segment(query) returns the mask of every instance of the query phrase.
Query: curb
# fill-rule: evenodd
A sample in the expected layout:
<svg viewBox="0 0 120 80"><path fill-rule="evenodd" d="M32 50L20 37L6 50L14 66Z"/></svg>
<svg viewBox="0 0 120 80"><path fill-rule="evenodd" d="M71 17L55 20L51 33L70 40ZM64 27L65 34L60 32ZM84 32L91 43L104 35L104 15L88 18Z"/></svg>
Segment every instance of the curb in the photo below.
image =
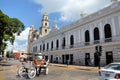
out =
<svg viewBox="0 0 120 80"><path fill-rule="evenodd" d="M95 71L95 72L100 70L96 67L83 66L78 66L70 65L66 66L68 65L56 64L50 64L50 66L55 66L65 68L77 70L81 70L90 71Z"/></svg>

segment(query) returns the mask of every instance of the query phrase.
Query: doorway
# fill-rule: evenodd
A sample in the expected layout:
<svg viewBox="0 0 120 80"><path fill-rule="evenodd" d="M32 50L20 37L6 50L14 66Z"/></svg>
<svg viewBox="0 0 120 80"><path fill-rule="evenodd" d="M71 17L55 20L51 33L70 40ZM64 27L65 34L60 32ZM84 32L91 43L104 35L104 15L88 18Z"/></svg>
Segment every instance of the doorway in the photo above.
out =
<svg viewBox="0 0 120 80"><path fill-rule="evenodd" d="M73 54L70 54L70 63L72 66L73 62Z"/></svg>
<svg viewBox="0 0 120 80"><path fill-rule="evenodd" d="M112 63L113 61L113 55L112 51L108 51L110 52L106 52L106 64Z"/></svg>
<svg viewBox="0 0 120 80"><path fill-rule="evenodd" d="M51 55L50 62L53 63L53 55Z"/></svg>
<svg viewBox="0 0 120 80"><path fill-rule="evenodd" d="M67 61L69 60L69 54L67 54L66 56L66 60L65 62L67 65Z"/></svg>
<svg viewBox="0 0 120 80"><path fill-rule="evenodd" d="M62 63L65 64L64 61L64 55L62 55Z"/></svg>
<svg viewBox="0 0 120 80"><path fill-rule="evenodd" d="M45 61L48 61L48 56L45 56Z"/></svg>
<svg viewBox="0 0 120 80"><path fill-rule="evenodd" d="M58 63L58 57L56 57L56 59L55 63Z"/></svg>
<svg viewBox="0 0 120 80"><path fill-rule="evenodd" d="M90 65L90 53L85 53L85 65L88 66Z"/></svg>

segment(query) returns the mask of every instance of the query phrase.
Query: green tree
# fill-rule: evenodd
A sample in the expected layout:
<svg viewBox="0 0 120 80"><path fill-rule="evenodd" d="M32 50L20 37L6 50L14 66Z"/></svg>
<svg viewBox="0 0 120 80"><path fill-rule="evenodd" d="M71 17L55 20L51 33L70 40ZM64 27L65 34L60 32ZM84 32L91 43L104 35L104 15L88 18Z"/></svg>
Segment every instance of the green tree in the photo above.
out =
<svg viewBox="0 0 120 80"><path fill-rule="evenodd" d="M6 53L6 57L9 58L10 54L10 51L7 51Z"/></svg>
<svg viewBox="0 0 120 80"><path fill-rule="evenodd" d="M0 54L2 50L3 51L5 48L6 50L7 43L6 42L8 41L13 45L15 38L15 34L19 35L24 29L25 26L24 25L19 19L15 18L11 18L5 14L0 10Z"/></svg>

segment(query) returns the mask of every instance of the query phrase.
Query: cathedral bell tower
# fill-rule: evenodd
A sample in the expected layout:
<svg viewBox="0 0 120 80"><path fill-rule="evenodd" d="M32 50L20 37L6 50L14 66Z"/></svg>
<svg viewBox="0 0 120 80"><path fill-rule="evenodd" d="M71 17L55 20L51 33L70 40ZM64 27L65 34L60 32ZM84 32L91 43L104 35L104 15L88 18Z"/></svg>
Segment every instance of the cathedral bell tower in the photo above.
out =
<svg viewBox="0 0 120 80"><path fill-rule="evenodd" d="M42 24L40 28L40 32L41 36L45 36L45 35L49 34L50 31L49 26L48 14L46 13L44 13L43 17L41 22Z"/></svg>

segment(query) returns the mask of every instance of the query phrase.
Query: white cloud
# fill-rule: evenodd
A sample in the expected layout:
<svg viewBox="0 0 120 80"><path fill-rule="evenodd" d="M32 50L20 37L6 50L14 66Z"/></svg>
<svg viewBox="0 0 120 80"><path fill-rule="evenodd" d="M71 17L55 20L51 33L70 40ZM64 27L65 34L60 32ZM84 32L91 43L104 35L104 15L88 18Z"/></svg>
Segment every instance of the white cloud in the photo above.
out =
<svg viewBox="0 0 120 80"><path fill-rule="evenodd" d="M23 31L22 32L19 36L17 34L16 36L16 40L21 40L19 41L28 40L29 30L31 28L28 27Z"/></svg>
<svg viewBox="0 0 120 80"><path fill-rule="evenodd" d="M7 50L15 50L16 51L23 50L27 51L27 44L29 32L30 27L29 29L29 27L25 29L20 35L21 36L17 36L16 34L16 38L13 45L12 46L10 42L7 42L8 44Z"/></svg>
<svg viewBox="0 0 120 80"><path fill-rule="evenodd" d="M18 42L15 41L13 47L14 48L18 48L19 44L18 46Z"/></svg>
<svg viewBox="0 0 120 80"><path fill-rule="evenodd" d="M27 41L26 41L23 43L18 43L21 41L16 41L15 39L14 44L15 45L11 45L11 43L9 41L8 44L7 50L11 50L10 51L12 50L19 51L27 51Z"/></svg>
<svg viewBox="0 0 120 80"><path fill-rule="evenodd" d="M58 12L61 11L62 6L64 6L67 2L69 0L33 0L34 2L43 6L43 7L42 11L45 12L46 12L46 11L50 13L54 12Z"/></svg>
<svg viewBox="0 0 120 80"><path fill-rule="evenodd" d="M67 21L68 20L67 17L65 17L64 15L60 17L59 20L62 21Z"/></svg>
<svg viewBox="0 0 120 80"><path fill-rule="evenodd" d="M33 0L35 3L43 6L42 10L38 10L40 13L47 12L49 13L60 12L61 16L59 20L65 21L68 20L75 20L81 17L80 16L81 11L87 12L88 14L93 12L101 8L110 2L110 0Z"/></svg>
<svg viewBox="0 0 120 80"><path fill-rule="evenodd" d="M25 43L21 44L22 45L17 47L19 47L18 50L27 51L27 41Z"/></svg>
<svg viewBox="0 0 120 80"><path fill-rule="evenodd" d="M9 41L7 43L8 47L7 45L7 50L11 50L19 48L18 47L18 42L14 41L14 42L13 46Z"/></svg>

